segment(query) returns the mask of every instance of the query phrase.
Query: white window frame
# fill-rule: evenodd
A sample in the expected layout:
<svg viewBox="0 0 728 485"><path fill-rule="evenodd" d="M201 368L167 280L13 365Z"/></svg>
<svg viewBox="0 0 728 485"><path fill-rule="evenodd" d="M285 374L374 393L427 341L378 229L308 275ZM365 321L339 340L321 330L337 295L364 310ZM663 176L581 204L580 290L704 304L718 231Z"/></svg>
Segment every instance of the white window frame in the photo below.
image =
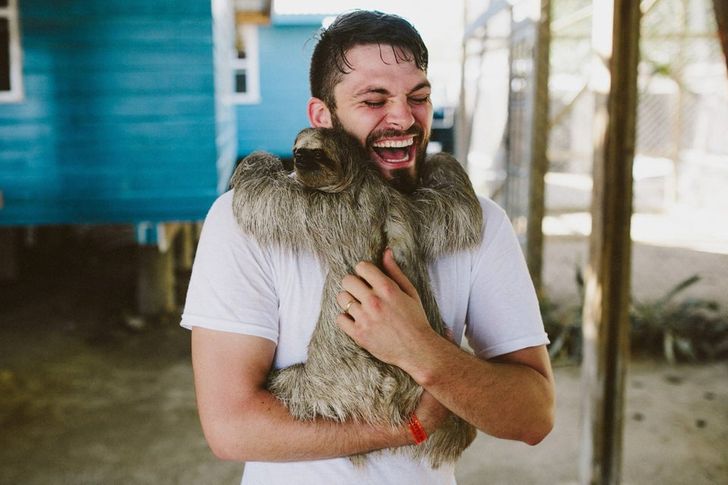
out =
<svg viewBox="0 0 728 485"><path fill-rule="evenodd" d="M4 103L17 102L23 100L24 96L22 78L22 51L20 41L17 0L9 0L7 7L0 7L0 18L8 19L9 41L10 81L10 90L4 91L0 91L0 103Z"/></svg>
<svg viewBox="0 0 728 485"><path fill-rule="evenodd" d="M234 57L232 61L233 89L232 102L235 104L256 104L261 102L260 89L259 48L258 41L258 29L256 25L244 25L237 25L237 35L242 35L244 40L246 51L246 59L237 59L237 48L233 48ZM244 93L235 92L236 87L235 80L235 76L240 72L246 72L246 83L247 91Z"/></svg>

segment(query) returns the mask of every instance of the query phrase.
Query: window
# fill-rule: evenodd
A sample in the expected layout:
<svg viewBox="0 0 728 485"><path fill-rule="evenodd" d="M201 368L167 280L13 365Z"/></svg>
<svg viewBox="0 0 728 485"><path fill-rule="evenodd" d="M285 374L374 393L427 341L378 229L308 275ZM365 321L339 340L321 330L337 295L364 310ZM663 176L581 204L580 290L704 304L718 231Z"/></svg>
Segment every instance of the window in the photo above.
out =
<svg viewBox="0 0 728 485"><path fill-rule="evenodd" d="M236 29L235 48L236 57L232 63L234 79L234 102L240 104L250 104L260 102L259 76L258 49L258 34L257 27L252 25L238 25Z"/></svg>
<svg viewBox="0 0 728 485"><path fill-rule="evenodd" d="M17 0L0 0L0 102L11 102L21 100L23 96L22 91L21 75L22 71L17 9Z"/></svg>

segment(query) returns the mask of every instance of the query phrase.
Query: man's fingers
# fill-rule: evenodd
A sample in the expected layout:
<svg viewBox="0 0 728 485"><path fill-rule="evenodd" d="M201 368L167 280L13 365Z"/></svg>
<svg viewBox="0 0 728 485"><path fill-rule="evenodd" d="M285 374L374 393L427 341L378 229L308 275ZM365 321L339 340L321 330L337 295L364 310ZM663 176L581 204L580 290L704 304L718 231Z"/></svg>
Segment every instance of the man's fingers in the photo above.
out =
<svg viewBox="0 0 728 485"><path fill-rule="evenodd" d="M345 313L340 313L336 318L336 322L339 327L348 335L354 339L355 327L355 323L352 317Z"/></svg>
<svg viewBox="0 0 728 485"><path fill-rule="evenodd" d="M383 267L389 277L409 296L414 298L418 298L418 294L416 289L398 265L394 257L393 252L390 248L387 248L384 253L383 258Z"/></svg>
<svg viewBox="0 0 728 485"><path fill-rule="evenodd" d="M372 288L383 287L381 286L391 284L390 278L385 274L374 264L368 261L363 261L355 265L354 272Z"/></svg>
<svg viewBox="0 0 728 485"><path fill-rule="evenodd" d="M342 286L360 301L364 301L370 286L378 296L386 296L389 290L396 288L400 289L409 296L419 300L417 290L397 264L394 258L393 251L388 248L384 251L383 260L383 271L371 262L365 261L358 263L354 269L359 278L357 278L362 284L369 287L365 289L352 280L347 281L347 276L342 282Z"/></svg>
<svg viewBox="0 0 728 485"><path fill-rule="evenodd" d="M347 292L354 298L360 302L365 301L366 296L372 291L369 285L359 277L352 275L346 275L342 280L341 284L343 289ZM348 301L343 301L339 304L345 305Z"/></svg>
<svg viewBox="0 0 728 485"><path fill-rule="evenodd" d="M343 313L348 313L350 316L355 306L358 302L356 298L347 291L342 291L337 294L336 297L337 302Z"/></svg>

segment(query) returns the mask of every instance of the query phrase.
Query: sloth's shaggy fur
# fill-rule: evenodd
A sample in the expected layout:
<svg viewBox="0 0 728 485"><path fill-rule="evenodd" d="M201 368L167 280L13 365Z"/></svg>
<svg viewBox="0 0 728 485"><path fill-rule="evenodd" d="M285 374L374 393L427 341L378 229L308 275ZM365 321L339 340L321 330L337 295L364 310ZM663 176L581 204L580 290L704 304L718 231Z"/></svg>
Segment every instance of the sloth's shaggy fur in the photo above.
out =
<svg viewBox="0 0 728 485"><path fill-rule="evenodd" d="M242 160L231 181L234 191L234 212L241 229L262 244L313 252L327 265L319 319L310 341L307 362L270 372L267 388L284 403L295 418L305 420L321 417L339 421L352 419L369 423L402 426L408 421L423 391L410 376L397 367L381 362L359 346L338 327L335 321L341 311L334 297L341 289L340 283L359 261L368 260L380 266L384 248L391 247L398 264L417 289L431 326L443 336L445 329L430 285L427 263L442 254L469 249L480 243L483 224L481 209L466 173L454 158L445 154L432 155L418 170L420 175L419 187L410 195L401 194L384 181L357 140L340 130L308 128L299 133L294 146L295 178L288 175L278 157L258 151ZM475 428L453 414L423 445L400 448L418 457L427 457L434 467L456 460L475 437ZM351 457L355 463L362 463L363 456Z"/></svg>

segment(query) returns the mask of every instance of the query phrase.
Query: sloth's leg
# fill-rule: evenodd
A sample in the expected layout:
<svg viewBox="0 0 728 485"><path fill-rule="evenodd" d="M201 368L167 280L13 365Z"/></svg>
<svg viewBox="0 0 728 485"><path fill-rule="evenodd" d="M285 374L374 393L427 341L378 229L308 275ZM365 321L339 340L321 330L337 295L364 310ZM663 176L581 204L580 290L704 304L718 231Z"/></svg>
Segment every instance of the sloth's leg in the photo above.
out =
<svg viewBox="0 0 728 485"><path fill-rule="evenodd" d="M343 382L337 382L333 374L326 375L311 369L307 362L306 364L298 364L271 372L268 378L267 387L271 393L284 403L293 417L299 420L310 420L320 417L337 421L343 421L351 417L358 417L357 409L345 398L354 392L351 384L347 385ZM362 399L356 399L356 404L360 403Z"/></svg>
<svg viewBox="0 0 728 485"><path fill-rule="evenodd" d="M299 404L306 401L306 378L304 364L296 364L296 365L273 371L268 375L267 387L269 391L285 404L292 416L299 420L306 420L314 417L309 410Z"/></svg>
<svg viewBox="0 0 728 485"><path fill-rule="evenodd" d="M466 448L473 442L477 434L477 430L471 425L457 416L451 415L445 423L436 431L429 436L426 442L417 447L411 447L411 451L413 455L419 458L426 457L435 469L444 463L455 462Z"/></svg>
<svg viewBox="0 0 728 485"><path fill-rule="evenodd" d="M292 415L300 420L308 420L318 417L339 421L350 419L371 423L402 423L406 416L399 408L404 400L413 409L417 402L418 392L415 383L409 384L409 392L413 396L408 396L405 387L398 384L390 369L378 364L360 348L356 347L345 350L334 348L324 348L323 353L320 348L310 354L306 364L299 364L272 372L269 376L267 388L286 405ZM397 409L389 409L393 405Z"/></svg>

